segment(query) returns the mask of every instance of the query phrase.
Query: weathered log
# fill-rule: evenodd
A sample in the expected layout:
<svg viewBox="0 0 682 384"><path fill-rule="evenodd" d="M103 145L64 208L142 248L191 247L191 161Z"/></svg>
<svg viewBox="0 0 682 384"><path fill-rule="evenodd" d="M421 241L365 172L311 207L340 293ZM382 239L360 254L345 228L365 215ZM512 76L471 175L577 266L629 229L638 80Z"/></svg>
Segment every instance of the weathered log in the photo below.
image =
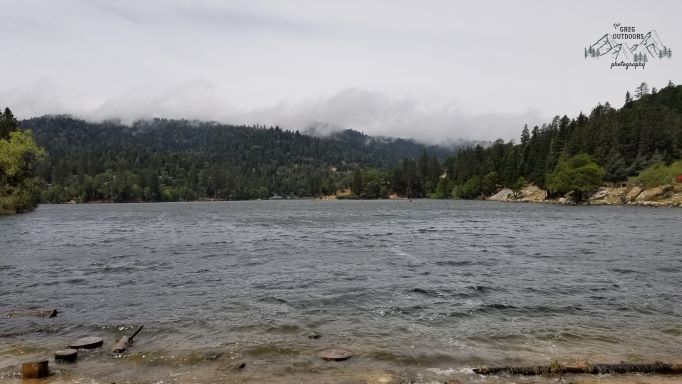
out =
<svg viewBox="0 0 682 384"><path fill-rule="evenodd" d="M103 345L103 339L99 337L85 337L74 341L68 345L69 348L76 349L91 349L99 347Z"/></svg>
<svg viewBox="0 0 682 384"><path fill-rule="evenodd" d="M27 362L22 364L22 377L27 379L34 378L43 378L49 376L48 360L42 360L44 361Z"/></svg>
<svg viewBox="0 0 682 384"><path fill-rule="evenodd" d="M572 366L553 365L547 366L511 367L476 368L473 372L484 375L501 374L534 376L535 375L545 375L571 373L572 374L616 374L639 373L674 374L682 374L682 364L671 364L658 362L652 363L642 363L632 364L628 363L612 364L590 364L578 367Z"/></svg>
<svg viewBox="0 0 682 384"><path fill-rule="evenodd" d="M59 312L55 309L49 308L47 309L40 309L20 311L12 311L7 313L6 317L10 318L19 317L32 317L51 318L56 317Z"/></svg>
<svg viewBox="0 0 682 384"><path fill-rule="evenodd" d="M72 362L76 360L77 358L78 351L75 349L64 349L66 350L62 350L55 352L55 361Z"/></svg>
<svg viewBox="0 0 682 384"><path fill-rule="evenodd" d="M144 326L140 326L131 336L124 336L116 342L112 349L112 351L116 353L120 353L124 352L133 341L133 338L141 331Z"/></svg>

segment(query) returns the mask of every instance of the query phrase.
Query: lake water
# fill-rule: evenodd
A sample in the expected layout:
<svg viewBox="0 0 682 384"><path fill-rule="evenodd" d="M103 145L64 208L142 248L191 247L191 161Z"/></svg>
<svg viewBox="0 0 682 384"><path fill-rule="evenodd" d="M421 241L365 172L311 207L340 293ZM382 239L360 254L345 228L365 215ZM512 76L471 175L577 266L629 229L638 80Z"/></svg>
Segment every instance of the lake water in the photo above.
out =
<svg viewBox="0 0 682 384"><path fill-rule="evenodd" d="M55 372L49 382L153 383L270 382L338 383L442 382L455 379L463 383L556 382L556 378L481 377L472 373L471 368L481 366L592 362L682 361L682 210L629 207L581 207L465 201L277 201L76 205L42 205L33 213L0 218L0 311L52 306L61 312L55 319L0 318L0 382L19 382L20 362L49 356L75 338L92 335L105 338L103 349L83 352L76 364L50 363ZM140 325L145 326L130 350L119 356L109 352L113 341ZM330 347L348 348L355 356L345 362L324 362L315 353ZM233 368L246 361L245 369Z"/></svg>

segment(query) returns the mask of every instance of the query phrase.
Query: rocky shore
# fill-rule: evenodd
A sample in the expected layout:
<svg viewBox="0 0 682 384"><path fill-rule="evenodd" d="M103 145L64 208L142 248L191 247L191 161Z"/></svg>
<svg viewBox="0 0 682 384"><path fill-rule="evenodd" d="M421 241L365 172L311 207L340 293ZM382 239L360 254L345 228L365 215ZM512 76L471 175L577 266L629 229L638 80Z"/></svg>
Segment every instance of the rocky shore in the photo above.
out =
<svg viewBox="0 0 682 384"><path fill-rule="evenodd" d="M637 185L626 185L604 186L595 191L582 203L593 205L627 205L650 206L682 207L682 183L674 185L667 185L647 188ZM531 184L526 186L520 190L516 191L507 188L503 188L493 195L486 200L499 201L524 202L566 204L576 204L571 195L557 198L550 197L547 191Z"/></svg>

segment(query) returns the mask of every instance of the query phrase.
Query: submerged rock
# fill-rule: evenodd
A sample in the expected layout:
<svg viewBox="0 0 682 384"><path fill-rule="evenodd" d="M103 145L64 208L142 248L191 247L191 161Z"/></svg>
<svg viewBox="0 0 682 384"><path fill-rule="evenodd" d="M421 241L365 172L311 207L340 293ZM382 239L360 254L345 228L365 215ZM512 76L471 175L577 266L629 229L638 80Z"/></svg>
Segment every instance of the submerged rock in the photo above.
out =
<svg viewBox="0 0 682 384"><path fill-rule="evenodd" d="M78 351L75 349L70 349L72 348L68 349L62 350L56 352L55 355L55 361L72 362L73 362L77 359Z"/></svg>
<svg viewBox="0 0 682 384"><path fill-rule="evenodd" d="M321 358L327 361L343 361L348 359L353 356L352 352L343 349L339 349L333 348L335 349L330 349L319 352L318 355Z"/></svg>
<svg viewBox="0 0 682 384"><path fill-rule="evenodd" d="M19 317L33 317L52 318L57 316L58 312L57 310L52 308L46 309L40 309L20 311L14 311L7 313L6 317L10 318Z"/></svg>
<svg viewBox="0 0 682 384"><path fill-rule="evenodd" d="M97 348L103 345L103 339L99 337L84 337L70 343L67 347L74 349L90 349Z"/></svg>

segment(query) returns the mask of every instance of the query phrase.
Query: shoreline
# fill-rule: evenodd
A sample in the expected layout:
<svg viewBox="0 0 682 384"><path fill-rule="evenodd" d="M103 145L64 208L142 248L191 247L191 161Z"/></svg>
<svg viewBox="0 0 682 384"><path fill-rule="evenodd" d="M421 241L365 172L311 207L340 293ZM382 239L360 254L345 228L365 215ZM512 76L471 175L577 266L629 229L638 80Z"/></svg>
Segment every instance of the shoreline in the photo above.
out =
<svg viewBox="0 0 682 384"><path fill-rule="evenodd" d="M585 374L581 373L547 374L532 376L523 376L505 373L490 375L476 373L473 367L422 366L418 367L397 365L390 367L381 367L366 363L364 355L355 356L348 360L336 362L325 362L315 356L293 356L289 359L279 359L275 357L258 359L230 358L218 352L198 352L173 363L155 360L154 353L142 352L119 355L112 355L106 351L80 351L78 359L72 363L56 362L52 356L48 360L50 375L37 381L54 384L79 383L103 384L107 383L191 383L198 384L221 383L256 383L313 384L328 383L371 384L435 383L458 384L510 384L523 382L537 384L554 384L563 380L569 383L580 384L664 384L680 383L680 374L668 373ZM24 383L20 363L0 369L0 379L4 383ZM546 363L558 367L578 367L592 362L570 361L553 361Z"/></svg>
<svg viewBox="0 0 682 384"><path fill-rule="evenodd" d="M143 342L124 353L111 353L108 338L103 348L80 350L75 362L59 362L54 360L54 350L60 346L54 340L40 346L31 343L21 346L15 345L15 354L1 353L0 380L4 383L26 383L21 374L21 363L29 361L48 360L50 375L39 382L54 383L192 383L199 384L218 383L311 383L394 384L412 383L481 384L509 384L522 382L538 384L553 384L563 379L575 384L613 384L617 383L648 384L666 384L679 382L682 378L678 373L611 373L598 375L582 373L548 374L527 376L504 373L490 375L477 373L476 369L498 366L493 360L464 363L437 358L431 363L423 361L406 361L396 355L391 362L385 359L384 353L357 344L348 346L354 355L349 359L341 361L325 361L319 357L319 352L329 347L326 342L288 347L265 346L242 349L208 347L197 349L158 350L145 347ZM600 364L613 364L642 363L641 357L624 361L615 354L609 359L599 361L571 356L556 357L541 361L512 358L511 365L516 367L543 366L571 368L582 368ZM671 356L668 360L654 359L646 363L660 362L679 366L679 357Z"/></svg>
<svg viewBox="0 0 682 384"><path fill-rule="evenodd" d="M200 200L178 201L137 201L115 202L107 202L103 201L82 203L76 202L40 203L36 209L42 206L90 205L109 205L132 204L197 203L211 203L230 202L234 203L247 202L270 201L313 201L320 202L343 201L379 201L384 202L393 201L397 202L430 201L467 201L517 203L525 203L570 206L618 206L641 207L666 208L682 208L682 202L669 203L665 202L655 201L617 202L597 202L588 200L581 202L565 202L560 198L551 198L539 200L535 200L520 198L497 199L495 198L465 199L452 198L446 199L418 198L409 198L405 197L395 198L365 199L360 198L356 199L346 198L338 199L328 196L323 197L308 197L285 199L260 199L238 200Z"/></svg>
<svg viewBox="0 0 682 384"><path fill-rule="evenodd" d="M537 203L564 205L574 205L587 206L591 205L602 206L632 206L682 208L682 184L678 183L674 185L666 185L647 188L637 185L603 186L591 194L583 201L574 201L570 195L563 197L549 197L549 192L530 183L520 190L514 191L508 188L503 188L491 196L483 199L489 201Z"/></svg>

